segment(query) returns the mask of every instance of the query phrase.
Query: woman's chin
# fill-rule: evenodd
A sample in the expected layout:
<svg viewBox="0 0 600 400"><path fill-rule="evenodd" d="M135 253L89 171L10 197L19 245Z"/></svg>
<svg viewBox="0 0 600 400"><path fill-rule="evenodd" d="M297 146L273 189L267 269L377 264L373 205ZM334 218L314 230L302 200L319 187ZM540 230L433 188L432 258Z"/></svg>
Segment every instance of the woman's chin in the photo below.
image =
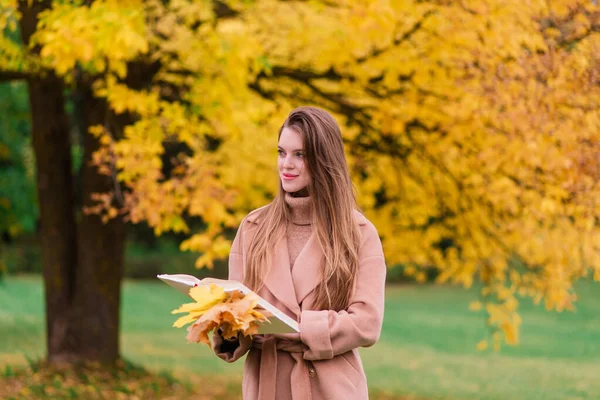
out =
<svg viewBox="0 0 600 400"><path fill-rule="evenodd" d="M291 193L289 194L296 192L297 190L296 188L290 187L286 187L284 186L283 188L286 193Z"/></svg>
<svg viewBox="0 0 600 400"><path fill-rule="evenodd" d="M293 193L298 192L304 189L306 189L299 186L301 185L288 184L284 183L282 185L283 190L288 193Z"/></svg>

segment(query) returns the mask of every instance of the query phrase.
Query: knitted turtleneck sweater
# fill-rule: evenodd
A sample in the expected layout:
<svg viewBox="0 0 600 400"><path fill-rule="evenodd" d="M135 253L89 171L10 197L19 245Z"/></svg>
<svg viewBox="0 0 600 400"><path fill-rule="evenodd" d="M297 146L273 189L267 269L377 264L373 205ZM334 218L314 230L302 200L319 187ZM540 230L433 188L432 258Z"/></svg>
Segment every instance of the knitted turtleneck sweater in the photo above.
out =
<svg viewBox="0 0 600 400"><path fill-rule="evenodd" d="M287 241L290 265L292 268L296 259L302 249L306 244L313 230L312 221L312 207L310 197L294 197L287 193L285 195L285 201L290 207L292 218L287 227Z"/></svg>

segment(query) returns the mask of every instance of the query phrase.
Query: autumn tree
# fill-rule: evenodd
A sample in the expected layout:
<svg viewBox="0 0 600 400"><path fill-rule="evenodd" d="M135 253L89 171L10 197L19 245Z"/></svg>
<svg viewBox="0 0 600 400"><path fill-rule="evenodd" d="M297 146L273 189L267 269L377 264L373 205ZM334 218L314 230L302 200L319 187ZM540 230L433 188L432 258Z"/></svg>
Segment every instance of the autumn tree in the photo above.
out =
<svg viewBox="0 0 600 400"><path fill-rule="evenodd" d="M118 329L119 322L120 283L122 278L126 219L140 221L133 213L125 217L112 211L126 207L134 195L116 181L117 169L113 162L105 168L94 161L101 155L101 145L122 138L124 129L159 111L145 98L154 81L161 92L153 95L161 101L160 115L155 115L159 127L183 116L187 102L183 93L189 93L182 81L179 86L155 75L176 53L161 32L165 24L174 26L190 24L210 32L217 17L228 19L237 13L221 2L194 5L175 2L166 6L160 2L99 2L18 1L2 0L0 8L0 81L22 80L27 82L32 120L33 143L40 214L40 232L46 305L48 360L53 363L75 363L86 360L113 362L119 355ZM71 168L72 129L82 131L83 165L80 172L81 187L77 187ZM93 212L103 193L111 193L112 199L101 205L113 207L106 216ZM67 114L65 93L69 92L74 112ZM186 124L202 118L186 111ZM147 37L146 22L155 29L153 39ZM171 141L158 140L162 155ZM173 227L180 223L179 218L172 220ZM180 71L184 77L194 71ZM141 93L132 98L126 99L133 93ZM108 98L107 91L117 96ZM156 151L149 146L149 155ZM151 107L140 113L144 106ZM152 195L150 201L159 200Z"/></svg>
<svg viewBox="0 0 600 400"><path fill-rule="evenodd" d="M271 66L252 82L260 93L275 100L294 98L319 104L337 112L349 127L346 138L360 195L360 203L379 229L388 261L404 263L419 281L424 279L423 266L439 268L438 282L450 282L470 287L475 279L485 284L481 292L496 348L502 340L512 344L518 343L518 296L530 296L552 310L572 309L575 296L572 282L588 276L600 279L600 242L597 199L600 173L597 156L600 136L600 8L589 1L512 2L480 1L452 2L427 1L423 2L367 2L341 6L308 7L297 4L284 7L261 1L254 25ZM319 29L306 30L304 24L289 21L318 21ZM477 301L472 308L482 307Z"/></svg>
<svg viewBox="0 0 600 400"><path fill-rule="evenodd" d="M37 185L40 213L40 232L46 300L47 330L47 344L50 362L71 362L83 359L110 360L118 356L118 313L120 288L119 283L123 262L124 222L116 219L104 226L97 215L78 215L71 155L71 127L65 106L65 81L40 62L39 49L32 37L36 31L39 14L50 7L50 2L25 2L15 3L3 2L0 17L0 28L13 28L18 14L22 46L10 38L2 38L2 80L22 79L27 80L32 121L32 140L35 157ZM88 198L91 192L110 190L113 186L111 181L98 173L92 166L83 166L83 198ZM105 106L86 100L80 114L84 125L103 123L111 124L110 114L102 111ZM92 137L85 140L84 151L88 159L98 145ZM71 87L83 96L92 91L85 89L85 82Z"/></svg>
<svg viewBox="0 0 600 400"><path fill-rule="evenodd" d="M497 331L495 344L518 342L518 295L544 300L548 309L570 308L574 299L573 282L592 273L599 279L598 193L598 50L598 6L582 1L496 2L489 0L455 2L435 1L214 1L130 1L99 0L91 2L35 2L32 9L21 3L20 22L26 48L5 39L0 42L0 67L8 78L24 76L29 80L33 114L44 111L61 130L65 126L60 87L74 87L86 94L87 159L92 182L85 193L84 219L92 217L98 233L100 219L121 228L123 219L151 224L157 234L167 231L191 233L181 249L201 252L197 265L210 267L214 259L227 256L229 245L223 230L235 228L247 210L264 205L276 191L275 134L291 108L300 104L317 104L335 113L341 124L361 208L378 227L390 266L401 263L421 281L426 268L438 268L440 281L470 286L476 279L484 283L482 294L491 327ZM66 250L59 255L47 249L45 284L51 289L54 265L75 265L77 258ZM68 224L66 240L77 237L71 203L64 198L55 224ZM77 290L76 279L97 277L102 268L97 265L66 280ZM34 122L34 137L67 137ZM189 232L188 217L202 218L207 228L201 232ZM18 10L14 1L2 0L4 21ZM186 150L165 161L165 148L174 142ZM71 191L64 170L54 187L67 194ZM42 226L46 213L40 188ZM54 94L49 98L35 95L45 89ZM37 168L58 168L48 160ZM57 153L66 156L66 142ZM53 258L72 261L52 264ZM115 294L115 285L103 292ZM40 21L32 26L31 15Z"/></svg>

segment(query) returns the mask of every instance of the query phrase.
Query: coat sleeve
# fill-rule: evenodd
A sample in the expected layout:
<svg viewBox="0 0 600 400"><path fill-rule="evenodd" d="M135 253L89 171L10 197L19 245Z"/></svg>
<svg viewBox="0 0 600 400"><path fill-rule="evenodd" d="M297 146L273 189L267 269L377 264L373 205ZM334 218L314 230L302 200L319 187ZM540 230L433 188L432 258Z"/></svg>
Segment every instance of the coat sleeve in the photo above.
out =
<svg viewBox="0 0 600 400"><path fill-rule="evenodd" d="M369 221L364 228L362 243L359 252L359 266L355 292L348 307L344 310L338 312L331 310L302 310L300 324L300 334L302 342L308 347L303 356L307 360L316 360L329 359L358 347L368 347L374 344L379 338L383 322L386 267L381 242L375 227Z"/></svg>
<svg viewBox="0 0 600 400"><path fill-rule="evenodd" d="M251 346L251 339L243 336L235 340L228 341L223 339L219 332L215 331L212 338L212 348L215 354L220 358L230 363L236 361L247 353ZM232 245L229 257L228 272L228 279L239 281L243 281L243 273L242 240L244 221L242 221Z"/></svg>

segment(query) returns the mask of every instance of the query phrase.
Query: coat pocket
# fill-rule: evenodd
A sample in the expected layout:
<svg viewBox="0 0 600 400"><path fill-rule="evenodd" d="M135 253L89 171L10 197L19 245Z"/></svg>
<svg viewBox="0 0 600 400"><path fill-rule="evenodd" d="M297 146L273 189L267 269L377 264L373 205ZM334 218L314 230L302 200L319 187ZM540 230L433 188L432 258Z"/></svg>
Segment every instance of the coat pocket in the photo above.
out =
<svg viewBox="0 0 600 400"><path fill-rule="evenodd" d="M338 355L331 359L327 360L312 361L316 372L316 376L317 391L320 395L319 398L328 399L361 399L364 397L357 397L357 391L359 387L363 386L364 376L360 374L352 362L343 355ZM347 353L351 356L352 353Z"/></svg>
<svg viewBox="0 0 600 400"><path fill-rule="evenodd" d="M358 361L356 357L352 351L349 352L345 353L344 353L339 356L340 357L346 362L353 373L353 378L352 376L353 382L359 383L358 382L362 379L363 373L355 364L355 362L359 362Z"/></svg>

